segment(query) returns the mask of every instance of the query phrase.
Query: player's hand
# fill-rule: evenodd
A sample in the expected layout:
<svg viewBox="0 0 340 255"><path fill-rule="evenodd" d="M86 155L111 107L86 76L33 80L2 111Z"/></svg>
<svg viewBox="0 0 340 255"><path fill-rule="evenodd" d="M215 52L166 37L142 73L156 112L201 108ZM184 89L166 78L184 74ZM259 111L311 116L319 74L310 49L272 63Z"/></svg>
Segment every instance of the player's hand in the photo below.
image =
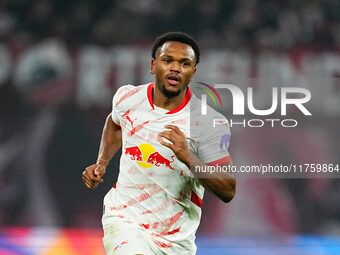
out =
<svg viewBox="0 0 340 255"><path fill-rule="evenodd" d="M159 136L165 138L171 142L171 143L166 142L164 141L160 141L161 144L169 148L175 153L176 157L190 168L190 151L183 132L176 126L174 125L166 125L165 128L169 129L164 131L160 133L159 132Z"/></svg>
<svg viewBox="0 0 340 255"><path fill-rule="evenodd" d="M82 179L86 187L90 189L95 189L102 181L103 183L103 178L102 178L106 171L106 166L99 164L93 164L85 169L85 170L82 174Z"/></svg>

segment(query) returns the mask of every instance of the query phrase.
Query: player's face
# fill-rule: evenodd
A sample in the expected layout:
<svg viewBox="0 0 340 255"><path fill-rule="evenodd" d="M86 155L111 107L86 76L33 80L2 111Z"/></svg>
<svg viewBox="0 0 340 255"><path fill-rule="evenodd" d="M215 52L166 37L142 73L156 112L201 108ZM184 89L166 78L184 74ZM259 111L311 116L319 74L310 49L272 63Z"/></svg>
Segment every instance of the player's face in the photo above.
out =
<svg viewBox="0 0 340 255"><path fill-rule="evenodd" d="M192 79L196 71L195 63L196 61L195 54L191 46L178 42L169 41L163 44L158 50L156 54L156 59L152 59L151 66L151 73L155 74L156 86L162 91L164 95L170 98L177 96L183 91L185 91L189 83Z"/></svg>

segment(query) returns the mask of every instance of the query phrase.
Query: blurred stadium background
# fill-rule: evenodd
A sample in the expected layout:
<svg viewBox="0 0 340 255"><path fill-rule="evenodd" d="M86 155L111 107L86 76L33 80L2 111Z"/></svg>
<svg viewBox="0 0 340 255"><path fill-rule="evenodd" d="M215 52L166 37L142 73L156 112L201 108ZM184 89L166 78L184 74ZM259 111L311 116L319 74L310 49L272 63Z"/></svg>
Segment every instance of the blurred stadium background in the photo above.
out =
<svg viewBox="0 0 340 255"><path fill-rule="evenodd" d="M201 46L202 58L195 80L210 83L232 83L244 88L251 86L258 90L258 95L272 87L288 86L305 87L312 91L312 101L307 105L314 115L308 119L297 116L299 127L290 129L279 127L254 129L238 127L232 128L231 152L236 165L264 162L275 164L286 163L339 163L340 89L340 0L334 0L190 0L174 1L156 0L96 1L74 0L0 0L0 255L103 254L101 242L102 233L100 223L102 199L117 177L119 154L111 163L103 184L95 191L88 191L82 183L81 174L84 168L95 161L104 120L111 108L111 98L118 87L124 84L140 84L152 81L149 70L152 41L161 33L169 31L184 31L195 37ZM340 254L340 191L339 178L312 178L302 179L239 179L237 187L237 195L230 204L223 204L207 192L203 204L203 217L198 233L198 254Z"/></svg>

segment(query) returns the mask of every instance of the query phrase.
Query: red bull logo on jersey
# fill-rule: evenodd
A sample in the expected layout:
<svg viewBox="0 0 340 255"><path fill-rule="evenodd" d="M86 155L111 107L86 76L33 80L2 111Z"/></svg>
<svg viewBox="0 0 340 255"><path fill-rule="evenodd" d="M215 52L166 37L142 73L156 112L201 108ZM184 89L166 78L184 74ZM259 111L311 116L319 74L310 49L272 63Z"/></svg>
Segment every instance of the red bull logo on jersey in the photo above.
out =
<svg viewBox="0 0 340 255"><path fill-rule="evenodd" d="M125 146L124 154L129 156L131 160L135 160L139 166L140 166L144 168L149 168L153 166L160 167L160 166L164 166L172 170L174 169L171 165L172 161L173 163L175 155L171 156L171 160L168 159L158 152L156 150L152 145L148 144L142 144L138 146L126 147Z"/></svg>

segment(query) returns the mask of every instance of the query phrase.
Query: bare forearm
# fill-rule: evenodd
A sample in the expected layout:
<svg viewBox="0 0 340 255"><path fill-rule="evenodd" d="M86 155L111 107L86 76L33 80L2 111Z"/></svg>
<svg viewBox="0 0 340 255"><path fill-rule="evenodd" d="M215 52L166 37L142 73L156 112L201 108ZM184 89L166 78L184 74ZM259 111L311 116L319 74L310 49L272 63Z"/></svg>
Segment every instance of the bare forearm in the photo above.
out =
<svg viewBox="0 0 340 255"><path fill-rule="evenodd" d="M159 132L160 137L164 138L170 141L171 143L161 140L160 143L165 146L171 149L175 153L176 157L186 165L200 182L203 186L211 191L223 201L228 202L234 197L236 184L235 177L228 172L224 173L215 174L205 173L198 173L195 171L197 167L200 168L207 167L195 154L190 151L184 135L177 126L173 125L166 125L165 128L168 129L160 133Z"/></svg>
<svg viewBox="0 0 340 255"><path fill-rule="evenodd" d="M82 174L82 179L86 187L90 189L95 189L100 183L104 181L102 177L104 176L108 164L111 159L121 146L121 130L119 127L115 126L111 118L111 113L106 119L102 134L98 156L96 164L92 164L85 169Z"/></svg>
<svg viewBox="0 0 340 255"><path fill-rule="evenodd" d="M190 168L201 184L206 188L212 192L223 201L227 203L227 202L231 201L235 194L236 182L235 176L233 174L225 172L221 173L201 172L198 173L196 170L198 167L203 170L203 167L207 167L207 164L203 163L195 154L191 153L190 160ZM227 164L231 166L231 163Z"/></svg>
<svg viewBox="0 0 340 255"><path fill-rule="evenodd" d="M97 161L103 160L101 161L105 162L106 160L107 164L115 154L120 148L122 144L121 129L115 126L111 118L111 113L106 119L102 134L99 151Z"/></svg>

